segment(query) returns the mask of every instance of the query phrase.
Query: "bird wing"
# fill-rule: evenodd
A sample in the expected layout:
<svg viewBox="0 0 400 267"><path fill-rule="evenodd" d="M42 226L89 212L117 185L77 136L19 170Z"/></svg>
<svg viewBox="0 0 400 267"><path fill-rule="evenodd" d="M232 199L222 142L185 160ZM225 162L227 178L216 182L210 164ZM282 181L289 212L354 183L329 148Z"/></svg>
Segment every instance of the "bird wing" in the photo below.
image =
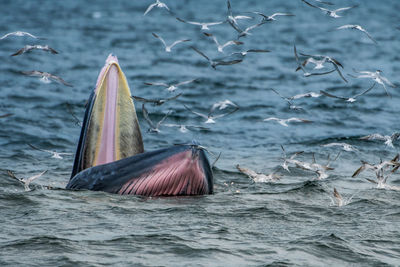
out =
<svg viewBox="0 0 400 267"><path fill-rule="evenodd" d="M219 60L221 61L216 61L216 65L230 65L237 64L243 61L242 59L238 59L234 60L228 61Z"/></svg>
<svg viewBox="0 0 400 267"><path fill-rule="evenodd" d="M28 144L29 146L34 149L40 151L49 153L53 154L54 152L49 150L45 150L37 147L29 143Z"/></svg>
<svg viewBox="0 0 400 267"><path fill-rule="evenodd" d="M336 189L335 187L333 193L333 194L335 198L336 198L340 200L342 200L342 197Z"/></svg>
<svg viewBox="0 0 400 267"><path fill-rule="evenodd" d="M20 49L16 52L15 53L10 55L11 56L15 56L20 55L33 49L34 48L28 48L28 46L26 46Z"/></svg>
<svg viewBox="0 0 400 267"><path fill-rule="evenodd" d="M152 83L146 82L143 84L147 85L156 86L160 86L169 87L169 85L165 83L156 82Z"/></svg>
<svg viewBox="0 0 400 267"><path fill-rule="evenodd" d="M344 29L354 28L358 25L354 25L348 24L347 25L343 25L336 28L337 30Z"/></svg>
<svg viewBox="0 0 400 267"><path fill-rule="evenodd" d="M197 80L198 79L191 79L193 80L189 80L177 83L178 84L175 84L176 87L187 84L191 83Z"/></svg>
<svg viewBox="0 0 400 267"><path fill-rule="evenodd" d="M295 15L288 13L275 13L269 17L272 18L276 16L295 16Z"/></svg>
<svg viewBox="0 0 400 267"><path fill-rule="evenodd" d="M145 12L143 16L144 16L154 8L157 4L158 3L154 3L150 5L149 5Z"/></svg>
<svg viewBox="0 0 400 267"><path fill-rule="evenodd" d="M356 5L349 7L345 7L334 10L334 13L347 10L358 6Z"/></svg>
<svg viewBox="0 0 400 267"><path fill-rule="evenodd" d="M21 71L22 74L30 76L34 76L38 77L43 76L44 72L38 71Z"/></svg>
<svg viewBox="0 0 400 267"><path fill-rule="evenodd" d="M205 58L210 62L211 62L210 58L207 56L202 52L196 48L192 46L190 46L192 49Z"/></svg>
<svg viewBox="0 0 400 267"><path fill-rule="evenodd" d="M359 139L366 140L376 140L374 139L379 140L386 141L386 138L380 134L376 133L377 134L373 134L362 137Z"/></svg>
<svg viewBox="0 0 400 267"><path fill-rule="evenodd" d="M170 109L164 116L157 124L157 127L158 129L163 122L172 112Z"/></svg>
<svg viewBox="0 0 400 267"><path fill-rule="evenodd" d="M375 82L372 86L363 92L355 95L355 96L352 97L355 98L365 94L371 90L373 89L376 84Z"/></svg>
<svg viewBox="0 0 400 267"><path fill-rule="evenodd" d="M217 46L221 46L220 45L217 39L214 35L210 33L204 32L204 35L208 36L206 37L211 37Z"/></svg>
<svg viewBox="0 0 400 267"><path fill-rule="evenodd" d="M166 48L167 46L163 38L154 33L152 33L153 36L161 41Z"/></svg>
<svg viewBox="0 0 400 267"><path fill-rule="evenodd" d="M147 109L145 108L145 104L142 104L142 110L143 116L151 128L155 129L156 128L154 124L149 117L149 115Z"/></svg>
<svg viewBox="0 0 400 267"><path fill-rule="evenodd" d="M247 168L243 168L238 165L236 165L236 168L242 173L250 177L251 178L253 178L257 176L257 173L256 172L252 170Z"/></svg>
<svg viewBox="0 0 400 267"><path fill-rule="evenodd" d="M395 85L389 81L386 77L380 76L381 80L383 81L393 88L396 88L398 86L396 85Z"/></svg>
<svg viewBox="0 0 400 267"><path fill-rule="evenodd" d="M208 119L208 115L207 117L206 115L192 110L184 104L184 107L191 112L197 115L206 119Z"/></svg>
<svg viewBox="0 0 400 267"><path fill-rule="evenodd" d="M336 96L322 90L320 90L320 92L321 94L326 96L328 97L340 99L344 100L348 100L348 98L340 96Z"/></svg>
<svg viewBox="0 0 400 267"><path fill-rule="evenodd" d="M304 0L301 1L314 8L315 8L325 11L326 11L326 9L319 7L308 2Z"/></svg>
<svg viewBox="0 0 400 267"><path fill-rule="evenodd" d="M287 122L293 122L291 121L298 122L310 123L313 121L304 119L298 118L293 117L288 119L287 118Z"/></svg>
<svg viewBox="0 0 400 267"><path fill-rule="evenodd" d="M258 53L264 53L271 52L270 50L260 49L250 49L245 52L249 53L251 52Z"/></svg>
<svg viewBox="0 0 400 267"><path fill-rule="evenodd" d="M51 73L49 77L54 80L59 82L66 86L71 87L73 87L73 85L67 82L60 77L52 74Z"/></svg>
<svg viewBox="0 0 400 267"><path fill-rule="evenodd" d="M187 42L191 40L189 39L181 39L183 40L179 40L175 41L172 45L171 43L170 49L171 48L178 44L183 42Z"/></svg>
<svg viewBox="0 0 400 267"><path fill-rule="evenodd" d="M25 180L25 183L28 187L30 183L34 180L38 178L47 172L47 170L44 171L36 175L30 177Z"/></svg>
<svg viewBox="0 0 400 267"><path fill-rule="evenodd" d="M231 114L235 112L240 108L238 107L237 107L231 111L227 113L217 115L210 117L213 119L215 119L223 117Z"/></svg>
<svg viewBox="0 0 400 267"><path fill-rule="evenodd" d="M138 101L144 102L148 102L155 103L159 102L159 100L148 99L141 97L132 95L131 97Z"/></svg>

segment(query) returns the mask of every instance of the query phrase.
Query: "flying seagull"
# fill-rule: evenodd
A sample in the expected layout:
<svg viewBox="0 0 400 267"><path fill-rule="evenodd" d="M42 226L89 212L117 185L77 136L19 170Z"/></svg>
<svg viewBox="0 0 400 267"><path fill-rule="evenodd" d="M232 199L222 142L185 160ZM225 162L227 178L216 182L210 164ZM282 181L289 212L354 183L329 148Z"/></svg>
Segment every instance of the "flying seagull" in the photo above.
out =
<svg viewBox="0 0 400 267"><path fill-rule="evenodd" d="M211 26L218 25L223 23L223 21L217 22L203 22L187 21L177 17L176 19L181 22L194 25L201 26L201 30L209 30L209 26Z"/></svg>
<svg viewBox="0 0 400 267"><path fill-rule="evenodd" d="M391 135L382 135L377 133L369 135L362 137L359 138L362 140L377 140L384 141L385 145L390 146L388 147L394 148L393 143L394 141L398 140L400 136L400 132L396 132Z"/></svg>
<svg viewBox="0 0 400 267"><path fill-rule="evenodd" d="M238 26L237 20L242 19L252 19L252 17L246 16L242 16L240 15L234 16L232 10L231 5L229 0L227 0L227 7L228 11L227 16L227 22L232 25L232 24Z"/></svg>
<svg viewBox="0 0 400 267"><path fill-rule="evenodd" d="M242 62L242 59L238 59L226 61L222 60L213 60L211 59L202 52L196 48L192 46L191 47L191 48L206 59L208 59L207 60L212 68L215 69L219 65L231 65L236 64Z"/></svg>
<svg viewBox="0 0 400 267"><path fill-rule="evenodd" d="M281 119L274 117L270 117L263 120L264 121L276 121L283 126L287 127L290 126L286 123L294 122L311 123L312 121L304 119L298 118L293 117L288 119Z"/></svg>
<svg viewBox="0 0 400 267"><path fill-rule="evenodd" d="M356 101L356 98L365 94L370 91L374 87L376 83L375 82L372 86L365 91L361 93L357 94L352 97L348 97L336 96L326 92L322 90L320 90L320 93L328 97L340 99L345 101L348 102L352 103Z"/></svg>
<svg viewBox="0 0 400 267"><path fill-rule="evenodd" d="M339 67L343 68L343 66L340 62L333 58L329 56L323 55L310 55L302 53L300 53L300 55L308 57L302 64L303 67L310 63L315 64L314 70L324 68L324 63L326 62L331 63L342 79L347 83L347 81L342 74L339 69ZM296 71L300 69L300 67L299 66L296 70Z"/></svg>
<svg viewBox="0 0 400 267"><path fill-rule="evenodd" d="M44 46L40 45L26 45L10 56L14 56L21 55L21 54L29 52L33 50L41 50L52 53L53 54L58 54L58 52L52 48L47 45Z"/></svg>
<svg viewBox="0 0 400 267"><path fill-rule="evenodd" d="M206 37L211 37L217 46L218 52L223 53L224 53L223 49L228 46L233 45L241 45L244 43L242 42L241 42L233 40L227 42L221 45L218 41L216 37L213 35L209 33L204 32L204 35L208 36Z"/></svg>
<svg viewBox="0 0 400 267"><path fill-rule="evenodd" d="M398 87L392 83L385 77L381 75L382 71L380 70L378 70L374 72L368 71L358 71L354 69L353 70L353 71L360 74L361 75L356 76L349 74L347 74L351 77L356 78L369 78L382 85L386 93L390 98L391 96L387 90L385 84L386 84L393 88L394 88Z"/></svg>
<svg viewBox="0 0 400 267"><path fill-rule="evenodd" d="M301 0L305 3L310 6L314 8L320 9L322 11L327 15L333 18L336 18L343 17L335 13L351 9L352 8L357 7L357 5L356 5L349 7L345 7L334 10L330 10L325 8L314 5L304 0Z"/></svg>
<svg viewBox="0 0 400 267"><path fill-rule="evenodd" d="M212 106L209 111L208 114L205 114L191 110L190 108L185 105L184 106L185 108L191 112L197 115L206 119L205 123L215 123L215 119L217 119L231 114L235 112L240 108L236 105L232 106L235 108L231 111L226 113L216 115L212 115L213 112L219 107L221 107L221 105L216 105L218 106L212 105Z"/></svg>
<svg viewBox="0 0 400 267"><path fill-rule="evenodd" d="M198 79L193 79L184 81L174 84L170 84L158 82L156 82L152 83L148 82L143 83L146 85L155 86L159 86L166 87L169 92L172 92L178 89L179 86L188 84L193 82L197 80Z"/></svg>
<svg viewBox="0 0 400 267"><path fill-rule="evenodd" d="M181 96L183 94L181 93L172 97L164 99L148 99L136 96L132 96L135 100L147 103L153 103L153 104L158 106L163 104L169 101L174 100Z"/></svg>
<svg viewBox="0 0 400 267"><path fill-rule="evenodd" d="M15 179L24 185L25 191L31 191L30 187L29 186L31 182L40 177L48 171L46 170L36 175L26 178L19 178L15 176L14 172L10 171L12 170L7 170L7 173L11 178Z"/></svg>
<svg viewBox="0 0 400 267"><path fill-rule="evenodd" d="M288 13L275 13L269 16L264 14L260 12L251 12L258 15L259 15L263 17L263 20L261 21L276 21L275 17L278 16L295 16L295 15Z"/></svg>
<svg viewBox="0 0 400 267"><path fill-rule="evenodd" d="M172 47L173 47L178 44L183 42L187 42L191 40L190 39L186 39L178 40L172 43L171 45L167 46L166 43L163 38L154 33L152 33L153 36L158 39L162 42L165 48L166 53L167 52L171 52Z"/></svg>
<svg viewBox="0 0 400 267"><path fill-rule="evenodd" d="M142 106L142 110L143 116L149 125L150 127L148 130L148 132L160 133L160 129L159 129L161 125L168 116L173 111L168 111L168 113L164 115L164 117L156 124L153 123L149 116L147 109L146 110L145 105L143 102Z"/></svg>
<svg viewBox="0 0 400 267"><path fill-rule="evenodd" d="M352 151L358 151L355 147L349 144L345 143L330 143L321 145L323 147L343 147L341 148L345 151L351 152Z"/></svg>
<svg viewBox="0 0 400 267"><path fill-rule="evenodd" d="M51 81L49 80L52 80L60 83L66 86L73 87L73 85L65 81L61 78L58 76L45 72L39 71L35 71L35 70L33 71L22 71L21 73L28 76L41 77L40 80L45 83L50 83Z"/></svg>
<svg viewBox="0 0 400 267"><path fill-rule="evenodd" d="M54 151L47 150L41 149L33 145L28 143L29 146L34 149L39 151L46 152L52 154L52 157L51 158L59 159L63 159L62 155L73 155L73 153L62 153Z"/></svg>
<svg viewBox="0 0 400 267"><path fill-rule="evenodd" d="M167 5L159 0L156 0L156 2L148 6L148 7L143 15L144 16L149 12L155 7L161 8L165 8L167 11L171 11L170 10Z"/></svg>
<svg viewBox="0 0 400 267"><path fill-rule="evenodd" d="M307 77L315 75L323 75L331 73L335 71L337 69L334 69L330 71L319 73L311 73L306 70L300 61L297 52L296 46L294 43L294 51L295 59L297 63L298 67L296 69L297 72L300 68L303 72L305 77Z"/></svg>
<svg viewBox="0 0 400 267"><path fill-rule="evenodd" d="M349 24L341 26L335 29L339 30L346 29L351 29L358 30L366 34L368 38L374 42L376 45L377 43L377 42L364 28L359 25L354 25Z"/></svg>
<svg viewBox="0 0 400 267"><path fill-rule="evenodd" d="M279 92L272 88L270 88L271 90L284 100L288 103L289 107L289 109L297 110L301 110L303 109L299 106L295 106L292 100L292 99L282 96Z"/></svg>
<svg viewBox="0 0 400 267"><path fill-rule="evenodd" d="M17 31L15 32L11 32L6 34L0 38L0 40L4 39L10 36L17 36L21 37L24 36L28 36L35 39L44 39L46 38L41 38L27 32Z"/></svg>

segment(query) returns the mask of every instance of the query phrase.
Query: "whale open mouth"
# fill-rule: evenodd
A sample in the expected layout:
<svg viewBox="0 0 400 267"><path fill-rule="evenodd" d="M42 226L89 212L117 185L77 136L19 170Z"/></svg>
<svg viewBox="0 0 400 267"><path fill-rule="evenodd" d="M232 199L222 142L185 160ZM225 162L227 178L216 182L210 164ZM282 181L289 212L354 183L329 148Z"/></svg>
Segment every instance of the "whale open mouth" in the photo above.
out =
<svg viewBox="0 0 400 267"><path fill-rule="evenodd" d="M126 78L119 65L116 57L110 54L107 59L105 65L102 69L97 80L96 87L90 96L88 101L76 154L71 178L81 171L87 168L107 163L138 154L143 152L143 143L139 125L134 105Z"/></svg>

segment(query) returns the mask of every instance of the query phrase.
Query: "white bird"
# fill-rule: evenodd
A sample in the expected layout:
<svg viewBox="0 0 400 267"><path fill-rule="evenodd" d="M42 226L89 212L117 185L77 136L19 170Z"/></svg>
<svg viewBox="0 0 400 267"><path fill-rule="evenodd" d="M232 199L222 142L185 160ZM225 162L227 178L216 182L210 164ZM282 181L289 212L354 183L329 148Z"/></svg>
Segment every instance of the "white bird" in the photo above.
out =
<svg viewBox="0 0 400 267"><path fill-rule="evenodd" d="M381 75L382 71L380 70L374 71L376 72L364 71L356 71L354 68L353 70L354 72L359 73L361 74L357 76L356 76L349 74L347 74L351 77L356 78L368 78L373 80L378 83L382 85L386 93L390 98L391 96L387 90L386 86L384 85L386 84L393 88L395 88L398 86L393 84L387 79L387 78Z"/></svg>
<svg viewBox="0 0 400 267"><path fill-rule="evenodd" d="M211 59L206 55L202 52L196 48L192 46L191 47L192 49L207 60L212 68L215 69L219 65L230 65L237 64L243 61L242 59L238 59L230 60L226 61L222 59L220 60L215 59Z"/></svg>
<svg viewBox="0 0 400 267"><path fill-rule="evenodd" d="M350 152L353 151L358 151L358 149L357 149L353 146L349 144L345 143L330 143L321 145L323 147L332 147L339 146L343 148L343 150Z"/></svg>
<svg viewBox="0 0 400 267"><path fill-rule="evenodd" d="M278 175L274 173L272 173L268 175L260 173L256 173L256 172L250 169L241 167L238 165L236 165L236 168L242 173L246 175L255 182L257 183L261 183L274 182L281 179L281 176Z"/></svg>
<svg viewBox="0 0 400 267"><path fill-rule="evenodd" d="M357 7L357 5L356 5L349 7L345 7L334 10L329 10L325 8L317 6L314 5L304 0L302 0L303 2L312 7L319 9L325 13L327 15L333 18L337 18L342 17L342 16L335 14L338 12L348 10L352 8Z"/></svg>
<svg viewBox="0 0 400 267"><path fill-rule="evenodd" d="M235 52L231 53L231 57L233 55L242 55L240 56L244 57L249 53L264 53L271 52L270 50L260 49L250 49L248 50L239 52Z"/></svg>
<svg viewBox="0 0 400 267"><path fill-rule="evenodd" d="M48 72L36 71L22 71L21 73L25 75L37 77L41 77L40 80L41 81L44 83L48 83L52 82L49 80L52 80L60 83L66 86L73 87L73 85L67 82L60 77L49 73Z"/></svg>
<svg viewBox="0 0 400 267"><path fill-rule="evenodd" d="M216 37L213 35L209 33L204 32L204 35L208 36L206 37L211 37L217 46L218 52L223 53L224 53L223 49L228 46L233 45L241 45L244 43L242 42L241 42L233 40L227 42L221 45L218 41Z"/></svg>
<svg viewBox="0 0 400 267"><path fill-rule="evenodd" d="M400 156L398 153L392 160L386 161L382 161L378 164L373 165L365 161L361 161L362 165L354 172L352 176L353 178L359 175L362 171L370 169L374 171L377 176L381 173L380 172L385 170L385 168L389 167L393 167L395 168L391 171L393 172L397 170L400 165L400 164L398 161L400 157Z"/></svg>
<svg viewBox="0 0 400 267"><path fill-rule="evenodd" d="M294 43L294 51L295 59L297 63L298 67L297 66L296 71L300 70L300 68L303 72L305 77L307 77L315 75L323 75L331 73L335 71L337 69L333 69L333 70L321 73L311 73L306 70L303 65L300 61L297 52L296 46Z"/></svg>
<svg viewBox="0 0 400 267"><path fill-rule="evenodd" d="M283 126L288 127L288 124L286 123L294 122L311 123L312 121L304 119L298 118L293 117L288 119L281 119L273 117L272 117L262 120L265 121L276 121Z"/></svg>
<svg viewBox="0 0 400 267"><path fill-rule="evenodd" d="M44 39L46 38L41 38L27 32L17 31L15 32L11 32L6 34L0 38L0 40L4 39L10 36L17 36L21 37L24 36L28 36L35 39Z"/></svg>
<svg viewBox="0 0 400 267"><path fill-rule="evenodd" d="M223 114L213 115L212 114L218 106L216 107L215 108L213 104L208 113L209 114L205 114L191 110L190 108L185 105L184 105L186 109L195 114L206 119L205 123L209 124L210 123L216 123L215 120L216 119L229 115L237 111L240 108L237 106L232 106L235 108L231 111Z"/></svg>
<svg viewBox="0 0 400 267"><path fill-rule="evenodd" d="M400 133L398 132L396 132L391 135L392 136L386 135L382 135L377 133L365 136L360 138L362 140L379 140L384 141L385 145L390 146L388 147L394 148L393 143L395 141L399 139L400 135Z"/></svg>
<svg viewBox="0 0 400 267"><path fill-rule="evenodd" d="M276 21L275 17L278 16L295 16L295 15L288 13L275 13L269 16L266 15L260 12L253 12L251 13L257 14L263 17L263 21Z"/></svg>
<svg viewBox="0 0 400 267"><path fill-rule="evenodd" d="M46 152L52 154L51 158L59 159L63 159L62 155L73 155L73 153L62 153L54 151L47 150L41 149L37 147L36 147L33 145L28 143L29 146L34 149L39 151Z"/></svg>
<svg viewBox="0 0 400 267"><path fill-rule="evenodd" d="M29 188L30 183L41 176L47 172L47 170L44 171L36 175L26 178L20 178L16 177L14 173L12 171L8 170L7 169L7 173L10 177L15 179L22 183L24 185L25 191L31 191L30 186Z"/></svg>
<svg viewBox="0 0 400 267"><path fill-rule="evenodd" d="M148 99L141 97L136 96L132 96L135 100L147 103L153 103L153 104L158 106L163 104L169 101L174 100L181 96L183 94L181 93L172 97L164 99Z"/></svg>
<svg viewBox="0 0 400 267"><path fill-rule="evenodd" d="M342 206L344 206L350 203L350 202L354 196L354 195L347 199L344 199L338 191L334 187L333 194L333 200L331 197L332 203L333 205L341 207Z"/></svg>
<svg viewBox="0 0 400 267"><path fill-rule="evenodd" d="M217 102L213 104L210 110L211 113L218 108L220 110L226 109L226 108L230 107L230 106L235 108L239 108L238 105L227 99L226 100Z"/></svg>
<svg viewBox="0 0 400 267"><path fill-rule="evenodd" d="M171 11L170 10L167 5L159 0L156 0L156 2L148 6L148 7L143 15L144 16L149 12L155 7L161 8L165 8L167 11Z"/></svg>
<svg viewBox="0 0 400 267"><path fill-rule="evenodd" d="M375 82L372 86L365 91L361 93L357 94L352 97L348 97L336 96L326 92L322 90L320 90L320 93L328 97L340 99L345 101L348 102L352 103L356 101L356 98L367 93L368 92L374 87L376 83Z"/></svg>
<svg viewBox="0 0 400 267"><path fill-rule="evenodd" d="M172 43L171 45L167 46L166 43L163 38L154 33L152 33L153 36L158 39L162 42L165 48L166 53L167 52L171 52L172 47L173 47L178 44L183 42L187 42L191 40L190 39L186 39L178 40Z"/></svg>
<svg viewBox="0 0 400 267"><path fill-rule="evenodd" d="M368 38L374 42L376 45L377 43L377 42L364 28L359 25L354 25L348 24L346 25L341 26L335 29L338 29L336 30L347 29L351 29L358 30L366 34Z"/></svg>
<svg viewBox="0 0 400 267"><path fill-rule="evenodd" d="M49 52L53 54L58 54L58 52L52 48L47 45L44 46L40 45L26 45L10 56L14 56L21 55L21 54L29 52L33 50L41 50Z"/></svg>
<svg viewBox="0 0 400 267"><path fill-rule="evenodd" d="M324 62L331 63L342 79L347 83L347 81L342 74L339 68L339 67L343 68L343 66L340 62L333 58L329 56L323 55L310 55L302 53L300 53L300 55L308 57L302 64L303 67L310 63L315 64L314 70L324 68ZM297 71L301 68L299 67L295 70Z"/></svg>
<svg viewBox="0 0 400 267"><path fill-rule="evenodd" d="M166 87L166 89L170 92L172 92L178 89L179 86L188 84L193 82L197 80L198 79L190 79L192 80L188 80L173 84L172 83L170 84L159 82L149 83L151 82L146 82L143 84L147 85L154 86L159 86Z"/></svg>
<svg viewBox="0 0 400 267"><path fill-rule="evenodd" d="M164 117L156 124L153 123L149 116L147 109L146 110L145 105L143 102L142 106L142 110L143 116L147 122L150 127L148 130L148 132L159 133L160 131L160 129L159 129L161 125L168 116L173 111L168 111L168 113L164 115Z"/></svg>
<svg viewBox="0 0 400 267"><path fill-rule="evenodd" d="M391 190L400 191L400 187L387 184L387 180L389 177L393 172L392 170L386 177L384 174L384 172L382 168L381 170L376 173L376 181L368 178L366 178L366 180L372 183L376 184L376 188L380 189L384 189Z"/></svg>
<svg viewBox="0 0 400 267"><path fill-rule="evenodd" d="M163 124L164 126L169 127L177 127L181 133L186 133L190 130L194 129L205 130L209 130L209 128L200 126L192 125L175 124Z"/></svg>
<svg viewBox="0 0 400 267"><path fill-rule="evenodd" d="M209 26L211 26L218 25L223 23L223 21L217 22L207 22L203 23L201 22L187 21L180 18L176 18L177 20L182 22L185 23L194 25L201 26L201 30L209 30Z"/></svg>

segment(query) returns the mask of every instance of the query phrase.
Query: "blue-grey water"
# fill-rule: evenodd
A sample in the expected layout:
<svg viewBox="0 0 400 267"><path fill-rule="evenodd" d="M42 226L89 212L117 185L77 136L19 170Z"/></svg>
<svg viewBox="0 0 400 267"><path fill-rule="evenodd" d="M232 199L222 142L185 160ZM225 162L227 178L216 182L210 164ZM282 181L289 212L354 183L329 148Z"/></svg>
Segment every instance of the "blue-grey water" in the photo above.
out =
<svg viewBox="0 0 400 267"><path fill-rule="evenodd" d="M155 8L147 16L142 15L151 1L4 1L0 3L0 34L20 30L48 39L36 40L26 37L10 37L0 41L0 89L1 95L0 114L13 113L10 117L0 119L0 266L21 266L289 266L373 266L400 265L400 191L378 189L364 178L375 178L374 173L365 171L356 178L350 178L362 159L374 163L394 157L399 149L399 141L391 148L380 141L365 141L358 138L373 133L389 135L399 129L399 89L387 87L393 98L388 98L380 84L353 104L326 97L299 99L295 104L304 107L302 111L290 110L286 102L267 88L274 88L286 97L306 92L324 90L338 95L351 96L372 86L372 80L351 78L352 69L374 71L378 69L392 82L399 83L400 36L399 1L356 1L332 0L336 8L358 4L356 8L340 13L343 17L334 19L298 0L284 1L231 1L234 14L250 11L294 13L294 17L281 17L254 30L252 35L240 39L245 45L225 48L226 54L247 49L270 49L270 53L247 55L242 63L213 70L202 57L188 47L192 44L213 58L221 57L212 41L202 34L199 27L179 22L165 10ZM100 192L62 190L68 181L73 162L71 155L59 160L44 152L31 149L27 143L49 150L74 153L80 131L69 111L83 119L85 103L109 52L116 54L129 83L132 94L150 98L172 96L165 88L145 86L143 82L174 82L197 78L196 82L178 89L184 95L160 107L147 106L152 118L158 120L170 109L174 112L165 122L208 126L211 130L182 133L175 128L162 127L159 134L146 133L148 127L141 114L141 103L136 103L146 151L196 140L216 154L223 152L214 169L215 194L195 197L147 198L116 195ZM330 55L343 63L347 84L335 73L322 76L304 77L296 68L293 50L294 42L299 52ZM300 160L311 162L314 151L317 163L326 164L329 155L333 159L341 149L320 146L332 142L345 142L357 147L357 152L342 152L336 161L332 161L328 178L318 181L315 173L291 167L289 173L282 168L282 144L288 154L303 150ZM169 1L165 2L179 18L198 21L218 21L226 18L225 0L187 1ZM197 111L207 112L212 103L230 98L241 107L238 111L210 125L184 108L183 103ZM283 177L277 183L256 183L236 170L236 163L263 173L276 172ZM37 78L21 75L19 71L46 71L60 76L75 87L70 88L56 83L44 84ZM13 170L18 177L28 177L44 170L49 171L32 184L33 191L26 192L20 184L8 177L5 170ZM47 44L60 52L57 56L38 50L15 57L9 56L27 44ZM222 42L237 37L235 30L226 23L209 29ZM288 127L262 120L268 117L298 117L314 121L307 124L292 124ZM153 31L169 42L190 37L191 42L175 46L170 54L165 52L160 41L151 36ZM343 24L361 24L377 40L377 46L361 32L352 30L332 31ZM334 186L347 199L354 195L350 203L340 207L333 205L331 199ZM238 22L243 29L261 19L253 14L254 20ZM387 181L393 185L400 185L399 174L393 174ZM43 186L61 188L50 190Z"/></svg>

